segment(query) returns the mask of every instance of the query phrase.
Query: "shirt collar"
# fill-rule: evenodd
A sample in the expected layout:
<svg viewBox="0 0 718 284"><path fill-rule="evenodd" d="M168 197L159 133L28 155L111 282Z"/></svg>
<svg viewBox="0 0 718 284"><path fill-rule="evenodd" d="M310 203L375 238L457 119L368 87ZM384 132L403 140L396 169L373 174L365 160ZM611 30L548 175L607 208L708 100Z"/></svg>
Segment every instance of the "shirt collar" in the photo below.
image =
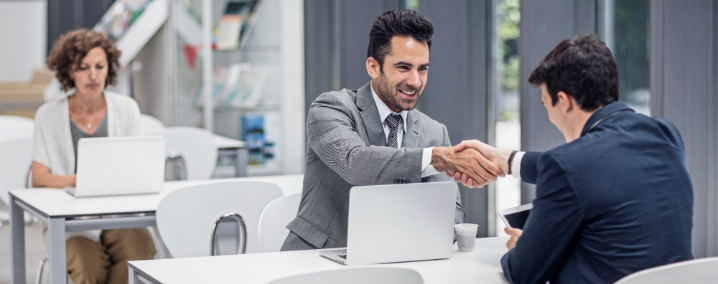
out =
<svg viewBox="0 0 718 284"><path fill-rule="evenodd" d="M403 126L403 132L406 133L407 127L407 119L408 111L404 110L399 113L394 112L381 100L375 92L373 88L370 83L371 91L380 116L381 122L383 124L385 123L385 119L391 114L399 114L402 116Z"/></svg>
<svg viewBox="0 0 718 284"><path fill-rule="evenodd" d="M595 112L588 120L584 126L582 130L581 136L585 135L593 127L607 118L619 112L625 111L629 111L636 112L624 103L620 101L616 101L605 105Z"/></svg>

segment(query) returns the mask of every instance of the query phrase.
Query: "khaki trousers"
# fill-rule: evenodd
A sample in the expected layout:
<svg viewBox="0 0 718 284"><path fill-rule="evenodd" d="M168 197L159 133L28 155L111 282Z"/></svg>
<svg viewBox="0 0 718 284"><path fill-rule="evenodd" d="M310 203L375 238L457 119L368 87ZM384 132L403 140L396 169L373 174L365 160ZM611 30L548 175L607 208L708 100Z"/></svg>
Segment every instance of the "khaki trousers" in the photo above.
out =
<svg viewBox="0 0 718 284"><path fill-rule="evenodd" d="M100 244L83 237L74 237L66 240L67 273L72 281L77 284L89 284L104 283L113 284L128 283L128 270L127 261L151 259L156 253L153 241L147 229L142 228L134 229L103 230L100 237Z"/></svg>

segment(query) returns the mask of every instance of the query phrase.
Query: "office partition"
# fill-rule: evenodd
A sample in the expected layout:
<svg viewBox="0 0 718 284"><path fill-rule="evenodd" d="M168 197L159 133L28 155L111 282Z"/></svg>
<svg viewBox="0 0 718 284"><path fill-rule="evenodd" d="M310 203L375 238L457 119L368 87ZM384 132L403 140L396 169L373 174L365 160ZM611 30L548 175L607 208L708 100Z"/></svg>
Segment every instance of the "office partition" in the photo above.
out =
<svg viewBox="0 0 718 284"><path fill-rule="evenodd" d="M680 132L686 148L686 166L693 182L694 205L692 244L694 257L718 256L718 156L718 74L718 0L669 1L663 0L653 0L651 6L651 112L653 116L665 118L674 123Z"/></svg>

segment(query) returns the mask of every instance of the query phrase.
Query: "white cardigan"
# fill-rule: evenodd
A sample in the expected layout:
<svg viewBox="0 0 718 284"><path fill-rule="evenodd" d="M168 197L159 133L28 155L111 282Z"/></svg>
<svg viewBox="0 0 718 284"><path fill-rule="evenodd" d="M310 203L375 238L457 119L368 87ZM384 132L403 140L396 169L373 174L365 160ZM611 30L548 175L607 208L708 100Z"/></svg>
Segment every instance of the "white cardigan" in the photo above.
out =
<svg viewBox="0 0 718 284"><path fill-rule="evenodd" d="M36 113L35 120L33 154L32 160L50 168L53 175L70 175L74 173L75 161L70 125L69 109L67 96L62 96L46 103L41 106ZM107 109L108 137L139 135L140 111L136 102L130 97L107 91L104 92ZM100 230L66 233L66 239L76 236L85 237L95 242L99 242Z"/></svg>
<svg viewBox="0 0 718 284"><path fill-rule="evenodd" d="M75 160L70 125L69 109L67 96L63 96L44 104L38 109L35 118L33 161L43 164L51 169L52 174L59 175L69 175L74 174ZM139 135L140 111L136 102L130 97L107 91L104 92L107 109L108 136L111 137Z"/></svg>

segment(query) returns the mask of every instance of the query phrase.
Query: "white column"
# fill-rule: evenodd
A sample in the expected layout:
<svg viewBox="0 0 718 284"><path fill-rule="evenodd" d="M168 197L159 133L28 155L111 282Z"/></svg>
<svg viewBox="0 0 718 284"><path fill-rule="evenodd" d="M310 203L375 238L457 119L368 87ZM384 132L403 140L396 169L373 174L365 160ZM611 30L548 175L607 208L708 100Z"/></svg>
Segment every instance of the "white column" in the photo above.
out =
<svg viewBox="0 0 718 284"><path fill-rule="evenodd" d="M281 59L281 69L282 87L281 104L282 126L282 151L284 158L282 169L283 174L300 174L304 172L304 160L306 148L305 135L305 113L304 95L305 90L304 77L304 12L303 0L287 0L281 2Z"/></svg>
<svg viewBox="0 0 718 284"><path fill-rule="evenodd" d="M202 13L202 50L203 72L203 96L204 106L203 110L204 128L212 132L213 132L213 104L211 101L211 93L213 82L213 64L212 59L213 59L211 43L212 23L212 0L203 0Z"/></svg>

